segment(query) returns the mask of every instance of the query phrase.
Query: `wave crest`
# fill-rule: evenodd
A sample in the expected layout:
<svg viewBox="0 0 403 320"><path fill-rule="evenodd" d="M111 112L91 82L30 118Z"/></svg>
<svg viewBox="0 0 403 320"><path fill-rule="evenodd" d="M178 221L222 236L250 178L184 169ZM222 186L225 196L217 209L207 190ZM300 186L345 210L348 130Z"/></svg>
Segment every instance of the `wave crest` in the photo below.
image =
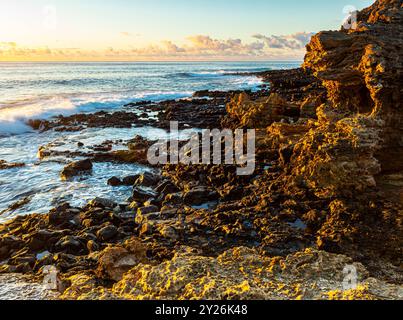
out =
<svg viewBox="0 0 403 320"><path fill-rule="evenodd" d="M144 100L158 101L183 98L191 96L192 92L147 92L132 94L126 92L124 93L110 93L75 95L65 96L67 95L52 96L54 97L45 96L29 99L25 99L0 105L0 136L20 134L32 131L32 128L26 124L28 120L34 120L38 119L45 120L60 115L68 116L77 113L89 113L104 110L113 110L121 107L126 103Z"/></svg>

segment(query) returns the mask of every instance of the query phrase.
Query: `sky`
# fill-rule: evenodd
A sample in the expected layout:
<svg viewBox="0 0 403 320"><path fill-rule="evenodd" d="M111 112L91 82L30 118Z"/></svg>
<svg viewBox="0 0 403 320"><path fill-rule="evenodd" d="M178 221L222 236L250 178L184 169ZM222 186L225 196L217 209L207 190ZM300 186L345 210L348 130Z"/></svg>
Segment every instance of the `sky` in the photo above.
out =
<svg viewBox="0 0 403 320"><path fill-rule="evenodd" d="M313 34L323 30L338 30L347 14L348 9L353 7L359 10L372 4L375 0L280 0L96 0L0 0L0 61L150 61L211 60L301 60L305 52L305 46Z"/></svg>

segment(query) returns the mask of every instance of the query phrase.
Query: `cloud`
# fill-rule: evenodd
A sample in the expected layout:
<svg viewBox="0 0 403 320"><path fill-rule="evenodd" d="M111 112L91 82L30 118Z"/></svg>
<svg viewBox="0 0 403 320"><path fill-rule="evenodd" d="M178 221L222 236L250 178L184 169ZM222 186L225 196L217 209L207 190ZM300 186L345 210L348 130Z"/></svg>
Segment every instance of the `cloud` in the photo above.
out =
<svg viewBox="0 0 403 320"><path fill-rule="evenodd" d="M268 48L277 49L284 49L299 50L305 48L306 44L310 41L310 39L315 33L299 32L294 34L289 35L277 36L274 35L270 36L266 36L259 34L253 35L253 38L263 41Z"/></svg>
<svg viewBox="0 0 403 320"><path fill-rule="evenodd" d="M209 36L205 35L198 35L194 36L191 36L187 38L190 44L186 51L192 52L203 53L217 53L238 54L255 55L259 53L264 47L264 43L255 42L248 44L244 44L241 39L235 39L221 40L213 39Z"/></svg>
<svg viewBox="0 0 403 320"><path fill-rule="evenodd" d="M136 34L135 34L128 32L124 31L119 33L121 34L119 35L126 37L139 37L142 35L138 33Z"/></svg>
<svg viewBox="0 0 403 320"><path fill-rule="evenodd" d="M0 42L0 48L3 49L14 48L18 45L14 42Z"/></svg>
<svg viewBox="0 0 403 320"><path fill-rule="evenodd" d="M236 56L243 57L263 55L264 43L260 42L244 43L239 39L232 39L222 40L214 39L206 35L196 35L194 36L189 36L184 44L180 45L168 40L162 41L160 43L151 45L141 48L133 48L131 53L141 57L145 57L149 56L153 57L164 56L168 56L174 58L197 58L197 59L217 57L232 57ZM120 54L124 54L122 51Z"/></svg>
<svg viewBox="0 0 403 320"><path fill-rule="evenodd" d="M292 35L291 35L295 40L299 41L305 46L309 43L313 35L314 37L315 33L311 32L299 32Z"/></svg>
<svg viewBox="0 0 403 320"><path fill-rule="evenodd" d="M167 53L185 53L186 51L186 49L180 47L173 43L174 42L168 41L163 41L162 44L166 49Z"/></svg>
<svg viewBox="0 0 403 320"><path fill-rule="evenodd" d="M1 60L47 60L57 60L60 58L66 58L79 57L82 52L77 48L62 48L52 49L48 47L44 47L30 48L22 47L17 44L13 42L0 42L0 55L3 59Z"/></svg>
<svg viewBox="0 0 403 320"><path fill-rule="evenodd" d="M46 47L36 48L30 48L22 47L13 42L0 42L0 58L3 60L14 60L18 59L25 60L104 60L162 60L179 59L190 60L237 59L302 59L305 52L305 46L309 41L313 33L299 32L294 34L281 36L256 34L252 36L252 41L247 42L240 39L215 39L208 35L194 35L187 37L181 45L169 40L163 41L143 47L130 46L124 49L109 46L102 50L86 50L78 48L50 48ZM133 35L127 32L121 32L123 36L131 37Z"/></svg>
<svg viewBox="0 0 403 320"><path fill-rule="evenodd" d="M223 51L229 49L233 49L233 48L241 46L242 42L242 41L238 39L220 40L216 40L211 38L211 37L203 35L198 35L194 36L190 36L186 39L192 44L194 49L197 49L201 51Z"/></svg>

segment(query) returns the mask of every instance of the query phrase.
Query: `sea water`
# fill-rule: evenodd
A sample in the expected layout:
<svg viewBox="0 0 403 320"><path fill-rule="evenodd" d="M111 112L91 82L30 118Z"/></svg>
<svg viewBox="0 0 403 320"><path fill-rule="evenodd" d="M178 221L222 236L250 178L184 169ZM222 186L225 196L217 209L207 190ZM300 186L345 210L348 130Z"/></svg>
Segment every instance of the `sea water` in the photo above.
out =
<svg viewBox="0 0 403 320"><path fill-rule="evenodd" d="M259 78L252 76L243 76L234 74L280 69L288 69L298 67L300 62L211 62L193 63L189 62L149 63L0 63L0 159L10 162L23 162L27 166L0 171L0 212L4 210L17 201L28 197L30 201L17 210L0 214L0 223L17 215L33 213L45 213L58 204L66 201L75 206L81 206L95 197L105 197L124 202L130 195L131 187L109 187L106 181L113 176L121 177L140 173L150 169L146 167L133 164L95 163L92 175L83 176L71 181L60 181L59 174L66 163L62 161L39 161L37 154L39 147L46 144L74 146L79 142L89 145L101 143L106 140L129 140L137 134L151 139L158 139L167 135L164 130L153 128L135 128L127 129L105 128L92 128L77 132L62 133L52 131L41 133L32 130L25 122L30 119L47 119L60 115L118 110L126 103L146 100L157 101L190 97L197 90L228 90L249 89L256 90L261 83Z"/></svg>

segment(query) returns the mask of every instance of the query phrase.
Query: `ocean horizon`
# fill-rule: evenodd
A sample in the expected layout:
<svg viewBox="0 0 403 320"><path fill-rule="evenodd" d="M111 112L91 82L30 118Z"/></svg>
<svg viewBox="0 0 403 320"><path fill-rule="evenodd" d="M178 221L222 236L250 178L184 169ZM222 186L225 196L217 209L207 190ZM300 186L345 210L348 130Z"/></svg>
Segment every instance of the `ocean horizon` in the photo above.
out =
<svg viewBox="0 0 403 320"><path fill-rule="evenodd" d="M120 107L126 103L144 100L159 101L171 99L190 97L195 91L204 90L232 90L255 89L261 84L261 80L253 76L234 75L234 73L245 73L269 70L294 68L300 66L300 62L273 61L269 62L125 62L48 62L3 62L0 71L0 135L15 134L32 130L24 124L30 119L47 119L56 115L69 115L79 112L91 112Z"/></svg>

